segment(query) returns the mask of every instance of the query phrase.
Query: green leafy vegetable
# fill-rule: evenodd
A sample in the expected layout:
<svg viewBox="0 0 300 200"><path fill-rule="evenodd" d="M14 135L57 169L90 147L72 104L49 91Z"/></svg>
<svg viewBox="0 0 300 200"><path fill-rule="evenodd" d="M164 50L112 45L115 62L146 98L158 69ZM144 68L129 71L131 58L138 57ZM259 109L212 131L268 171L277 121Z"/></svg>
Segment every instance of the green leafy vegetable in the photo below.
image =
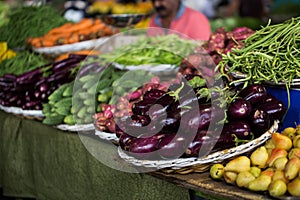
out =
<svg viewBox="0 0 300 200"><path fill-rule="evenodd" d="M0 41L6 41L10 48L14 48L18 47L18 48L26 46L26 39L29 37L37 37L43 35L48 32L51 28L57 27L67 22L67 21L55 8L45 5L43 6L35 7L31 6L23 7L16 7L11 10L9 16L9 22L5 25L0 28Z"/></svg>

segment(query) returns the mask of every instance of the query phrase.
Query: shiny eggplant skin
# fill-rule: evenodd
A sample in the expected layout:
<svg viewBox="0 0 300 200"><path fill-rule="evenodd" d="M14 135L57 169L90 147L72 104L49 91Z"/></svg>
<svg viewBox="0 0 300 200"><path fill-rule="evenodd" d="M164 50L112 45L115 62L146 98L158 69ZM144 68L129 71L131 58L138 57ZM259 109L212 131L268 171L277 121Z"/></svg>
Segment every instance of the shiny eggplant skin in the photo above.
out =
<svg viewBox="0 0 300 200"><path fill-rule="evenodd" d="M170 134L168 134L160 140L158 147L159 148L158 153L162 159L175 159L180 157L185 151L185 150L187 147L186 141L184 137L179 137L181 136Z"/></svg>
<svg viewBox="0 0 300 200"><path fill-rule="evenodd" d="M251 139L251 128L249 124L245 121L231 121L225 124L224 125L220 137L222 137L222 135L230 135L234 134L237 138L245 140L246 139Z"/></svg>
<svg viewBox="0 0 300 200"><path fill-rule="evenodd" d="M238 96L243 98L251 103L251 105L255 105L258 103L264 102L265 101L267 97L267 93L266 89L263 85L259 84L252 84L241 90L238 94Z"/></svg>
<svg viewBox="0 0 300 200"><path fill-rule="evenodd" d="M276 99L276 100L269 101L265 101L265 102L258 106L258 108L265 111L269 116L272 123L274 120L278 120L281 121L283 118L287 110L287 109L282 101Z"/></svg>
<svg viewBox="0 0 300 200"><path fill-rule="evenodd" d="M162 90L156 89L152 89L150 90L145 92L143 96L143 100L144 98L145 100L150 99L154 101L158 99L163 96L166 92Z"/></svg>
<svg viewBox="0 0 300 200"><path fill-rule="evenodd" d="M255 137L256 138L260 136L264 133L270 128L271 124L271 122L269 114L265 111L261 109L255 109L252 114L251 114L249 119L249 123L251 127L251 131L254 133Z"/></svg>
<svg viewBox="0 0 300 200"><path fill-rule="evenodd" d="M252 107L250 102L242 98L237 98L239 99L236 99L232 102L229 104L228 109L228 117L231 119L238 119L238 120L247 118L250 114L252 110Z"/></svg>

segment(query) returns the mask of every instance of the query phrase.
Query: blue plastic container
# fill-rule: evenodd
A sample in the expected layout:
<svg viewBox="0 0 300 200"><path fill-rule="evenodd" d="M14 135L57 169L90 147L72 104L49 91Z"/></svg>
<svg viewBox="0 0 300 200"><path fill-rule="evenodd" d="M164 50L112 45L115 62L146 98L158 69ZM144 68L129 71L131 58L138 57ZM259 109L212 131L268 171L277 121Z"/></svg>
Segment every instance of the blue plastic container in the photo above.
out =
<svg viewBox="0 0 300 200"><path fill-rule="evenodd" d="M290 107L286 114L284 120L283 118L282 126L280 130L282 130L287 127L295 127L295 124L300 124L300 89L295 89L291 88L289 91L290 91ZM282 101L287 108L288 106L288 95L287 91L285 87L267 86L266 88L268 93L274 96L278 99Z"/></svg>

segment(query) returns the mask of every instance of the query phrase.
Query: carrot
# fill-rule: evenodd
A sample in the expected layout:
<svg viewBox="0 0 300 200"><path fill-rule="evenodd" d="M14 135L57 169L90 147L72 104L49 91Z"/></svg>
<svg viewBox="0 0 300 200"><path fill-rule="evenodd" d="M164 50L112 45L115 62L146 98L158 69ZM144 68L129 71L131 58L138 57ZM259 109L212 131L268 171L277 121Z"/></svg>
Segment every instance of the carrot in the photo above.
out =
<svg viewBox="0 0 300 200"><path fill-rule="evenodd" d="M73 32L84 29L91 27L93 25L93 21L94 20L85 18L83 19L79 22L75 24L74 23L73 25L64 31L68 32Z"/></svg>
<svg viewBox="0 0 300 200"><path fill-rule="evenodd" d="M41 47L42 44L41 43L42 40L41 37L37 37L35 38L31 38L29 42L29 44L33 46L39 48L37 47Z"/></svg>
<svg viewBox="0 0 300 200"><path fill-rule="evenodd" d="M77 33L79 36L79 41L82 41L91 39L90 36L90 29L81 29L83 30L79 30Z"/></svg>
<svg viewBox="0 0 300 200"><path fill-rule="evenodd" d="M50 39L46 40L45 39L41 41L43 47L50 47L55 46L57 41L55 40L48 40Z"/></svg>
<svg viewBox="0 0 300 200"><path fill-rule="evenodd" d="M69 36L68 38L68 42L69 44L74 43L80 42L79 41L79 37L78 33L74 32L76 33L71 34L70 38Z"/></svg>
<svg viewBox="0 0 300 200"><path fill-rule="evenodd" d="M59 34L63 32L70 27L73 26L73 23L65 23L65 24L59 27L54 28L49 31L48 30L48 34L47 32L46 35Z"/></svg>
<svg viewBox="0 0 300 200"><path fill-rule="evenodd" d="M100 53L99 51L93 50L81 50L79 51L72 52L70 53L66 53L59 56L54 60L57 61L62 60L69 57L69 54L73 54L88 55L99 55Z"/></svg>
<svg viewBox="0 0 300 200"><path fill-rule="evenodd" d="M111 28L107 26L105 26L103 30L104 30L104 35L107 36L112 34L113 33Z"/></svg>

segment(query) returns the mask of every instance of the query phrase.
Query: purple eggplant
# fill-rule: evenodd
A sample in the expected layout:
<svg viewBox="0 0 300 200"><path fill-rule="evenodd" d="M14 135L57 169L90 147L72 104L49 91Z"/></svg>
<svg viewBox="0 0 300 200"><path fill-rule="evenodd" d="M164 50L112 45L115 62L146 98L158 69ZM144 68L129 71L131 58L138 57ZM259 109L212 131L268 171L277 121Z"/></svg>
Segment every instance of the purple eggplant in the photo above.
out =
<svg viewBox="0 0 300 200"><path fill-rule="evenodd" d="M15 80L18 84L31 83L32 83L41 78L43 74L43 72L41 68L36 68L36 69L29 71L17 76Z"/></svg>
<svg viewBox="0 0 300 200"><path fill-rule="evenodd" d="M158 145L159 151L158 149L158 153L162 159L175 159L180 157L184 154L185 150L187 147L186 141L184 137L173 135L167 134L169 135L165 135L160 141Z"/></svg>
<svg viewBox="0 0 300 200"><path fill-rule="evenodd" d="M211 121L212 115L212 106L209 104L203 104L205 105L200 105L199 110L197 109L193 109L188 112L187 112L182 116L181 125L182 127L183 125L183 130L189 132L194 133L200 131L198 130L202 130L207 129Z"/></svg>
<svg viewBox="0 0 300 200"><path fill-rule="evenodd" d="M278 99L276 97L268 93L267 92L267 96L264 102L265 103L275 101Z"/></svg>
<svg viewBox="0 0 300 200"><path fill-rule="evenodd" d="M259 105L258 108L266 112L269 116L271 121L277 120L281 121L283 118L287 110L287 109L282 101L275 99L270 100L272 101L266 101ZM270 99L269 97L268 99Z"/></svg>
<svg viewBox="0 0 300 200"><path fill-rule="evenodd" d="M155 132L161 132L165 134L176 134L180 125L180 119L178 118L168 118L163 117L156 119L152 120L152 122L147 128L148 132L152 133Z"/></svg>
<svg viewBox="0 0 300 200"><path fill-rule="evenodd" d="M158 99L167 92L165 92L165 91L157 89L152 89L150 90L145 92L143 96L143 99L145 100L149 99L154 101L153 102Z"/></svg>
<svg viewBox="0 0 300 200"><path fill-rule="evenodd" d="M206 135L202 137L197 137L190 143L185 151L185 155L188 157L198 157L203 155L206 154L210 153L217 141L217 139L208 135ZM201 149L201 153L200 150L200 148ZM204 148L201 147L206 147Z"/></svg>
<svg viewBox="0 0 300 200"><path fill-rule="evenodd" d="M71 72L69 71L65 72L63 72L52 74L48 77L47 81L48 83L51 82L59 83L62 82L64 83L68 82L72 80L70 76Z"/></svg>
<svg viewBox="0 0 300 200"><path fill-rule="evenodd" d="M132 112L137 115L144 115L148 114L148 112L151 106L153 105L154 101L155 100L149 99L142 99L144 100L140 100L136 102L132 105Z"/></svg>
<svg viewBox="0 0 300 200"><path fill-rule="evenodd" d="M153 103L161 105L164 107L168 106L169 107L173 102L174 104L174 98L167 93L164 94Z"/></svg>
<svg viewBox="0 0 300 200"><path fill-rule="evenodd" d="M151 132L147 132L145 126L147 126L151 121L150 117L146 115L132 115L125 118L125 117L120 121L121 120L117 120L117 124L119 127L117 130L121 129L123 132L136 137L146 137L154 134ZM149 126L151 126L150 124Z"/></svg>
<svg viewBox="0 0 300 200"><path fill-rule="evenodd" d="M222 137L222 135L231 135L233 134L239 139L245 140L253 138L252 137L251 132L251 128L249 124L247 122L243 121L231 121L225 124L224 125L220 137Z"/></svg>
<svg viewBox="0 0 300 200"><path fill-rule="evenodd" d="M126 134L122 134L119 139L119 144L122 149L126 151L129 151L130 150L130 146L136 138L130 135Z"/></svg>
<svg viewBox="0 0 300 200"><path fill-rule="evenodd" d="M11 74L5 74L2 76L8 80L15 81L17 77L15 76L17 75Z"/></svg>
<svg viewBox="0 0 300 200"><path fill-rule="evenodd" d="M55 73L60 73L58 72L65 71L71 69L75 67L79 64L80 60L75 58L66 58L68 59L64 59L60 61L54 63L53 66L52 71Z"/></svg>
<svg viewBox="0 0 300 200"><path fill-rule="evenodd" d="M7 78L3 76L1 77L0 78L0 82L5 83L11 83L15 81L9 78Z"/></svg>
<svg viewBox="0 0 300 200"><path fill-rule="evenodd" d="M259 84L252 84L241 90L238 94L238 96L243 98L251 103L252 106L258 103L264 102L265 101L267 97L267 93L266 89L263 85Z"/></svg>
<svg viewBox="0 0 300 200"><path fill-rule="evenodd" d="M90 63L86 65L85 65L79 69L77 76L77 77L81 77L86 75L90 73L94 73L95 70L99 68L102 70L105 68L102 66L100 66L99 62L92 62L94 63Z"/></svg>
<svg viewBox="0 0 300 200"><path fill-rule="evenodd" d="M26 102L23 108L23 109L28 110L35 109L35 106L40 104L40 101L39 100L35 100L35 101Z"/></svg>
<svg viewBox="0 0 300 200"><path fill-rule="evenodd" d="M154 136L146 138L138 138L134 139L129 148L130 152L129 156L130 154L138 159L143 159L158 158L159 156L156 151L158 150L158 146L160 139Z"/></svg>
<svg viewBox="0 0 300 200"><path fill-rule="evenodd" d="M256 138L260 136L264 133L270 128L271 122L269 115L267 112L261 109L255 109L252 114L251 114L249 119L249 123L251 127L251 131L254 133L255 137Z"/></svg>
<svg viewBox="0 0 300 200"><path fill-rule="evenodd" d="M252 107L250 102L249 101L242 98L237 98L239 99L235 99L234 101L229 104L228 109L228 117L231 119L243 119L247 118L250 114L252 110Z"/></svg>
<svg viewBox="0 0 300 200"><path fill-rule="evenodd" d="M38 87L40 88L38 88L40 92L47 92L45 91L49 90L49 86L48 83L43 83Z"/></svg>
<svg viewBox="0 0 300 200"><path fill-rule="evenodd" d="M11 88L15 86L15 83L11 82L5 82L0 80L0 88Z"/></svg>
<svg viewBox="0 0 300 200"><path fill-rule="evenodd" d="M83 54L78 54L70 53L68 57L69 58L75 58L79 60L83 60L88 56Z"/></svg>

